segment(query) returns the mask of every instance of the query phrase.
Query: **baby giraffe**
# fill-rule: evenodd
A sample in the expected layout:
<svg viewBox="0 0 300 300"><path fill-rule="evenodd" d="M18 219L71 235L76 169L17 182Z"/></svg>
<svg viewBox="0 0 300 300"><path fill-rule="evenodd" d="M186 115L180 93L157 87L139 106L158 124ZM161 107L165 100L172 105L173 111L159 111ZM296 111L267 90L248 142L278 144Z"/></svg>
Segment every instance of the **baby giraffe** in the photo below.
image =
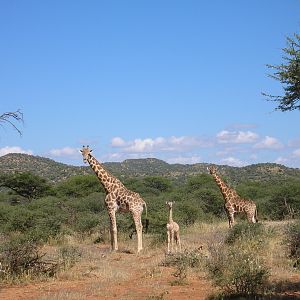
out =
<svg viewBox="0 0 300 300"><path fill-rule="evenodd" d="M174 252L173 251L174 239L176 243L176 252L177 250L177 244L179 247L179 251L181 251L181 245L179 233L179 225L175 222L173 221L172 214L172 208L175 201L173 202L166 202L167 207L168 205L169 211L169 221L167 224L167 234L168 250L167 248L168 253ZM171 247L170 245L171 243Z"/></svg>

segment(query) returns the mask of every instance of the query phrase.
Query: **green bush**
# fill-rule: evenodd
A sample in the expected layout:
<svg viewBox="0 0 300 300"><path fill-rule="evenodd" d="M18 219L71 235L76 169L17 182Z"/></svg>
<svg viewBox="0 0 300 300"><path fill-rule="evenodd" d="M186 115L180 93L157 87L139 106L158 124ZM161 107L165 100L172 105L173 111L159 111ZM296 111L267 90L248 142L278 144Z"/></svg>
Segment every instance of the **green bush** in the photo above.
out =
<svg viewBox="0 0 300 300"><path fill-rule="evenodd" d="M59 261L62 266L64 270L68 269L74 266L79 260L82 254L82 253L77 247L71 246L64 246L59 249Z"/></svg>
<svg viewBox="0 0 300 300"><path fill-rule="evenodd" d="M99 225L99 215L86 212L82 212L84 213L78 213L76 219L76 221L74 225L74 230L81 233L86 233L90 234L93 228L94 228Z"/></svg>
<svg viewBox="0 0 300 300"><path fill-rule="evenodd" d="M10 210L10 212L9 217L6 226L6 230L7 232L11 232L11 231L24 233L31 229L31 228L35 226L36 222L36 219L34 215L34 212L29 210L24 206L17 206Z"/></svg>
<svg viewBox="0 0 300 300"><path fill-rule="evenodd" d="M289 253L289 257L294 261L293 266L299 269L300 269L300 220L297 220L295 223L291 224L287 227L286 233L286 237L285 242L288 248Z"/></svg>
<svg viewBox="0 0 300 300"><path fill-rule="evenodd" d="M207 262L207 266L210 277L216 286L220 287L225 295L238 296L251 296L264 293L269 275L269 270L264 264L261 258L257 254L256 250L239 243L238 245L229 246L225 247L224 245L216 251L211 252L211 256Z"/></svg>
<svg viewBox="0 0 300 300"><path fill-rule="evenodd" d="M164 260L161 264L161 265L166 266L171 266L176 267L175 271L172 275L177 278L176 280L172 282L172 285L181 285L186 284L186 281L188 273L188 269L191 268L195 268L199 267L203 258L202 254L198 250L194 250L190 251L186 250L183 252L170 255L166 255L165 259Z"/></svg>
<svg viewBox="0 0 300 300"><path fill-rule="evenodd" d="M239 223L234 225L232 229L230 230L226 239L225 242L229 244L233 244L238 241L241 240L251 240L251 241L255 240L258 242L262 242L264 239L269 233L266 229L264 225L261 223L250 224L247 222L241 222Z"/></svg>
<svg viewBox="0 0 300 300"><path fill-rule="evenodd" d="M104 192L103 186L100 183L98 179L95 175L79 175L77 176L73 176L62 182L57 185L55 190L60 197L83 197L87 196L92 193L97 192Z"/></svg>
<svg viewBox="0 0 300 300"><path fill-rule="evenodd" d="M224 242L211 245L209 258L207 261L207 266L210 277L216 286L220 287L223 292L227 295L236 296L251 296L263 293L267 285L267 281L269 276L269 269L265 266L263 256L263 250L268 240L269 233L262 224L255 224L241 223L235 225L230 231Z"/></svg>

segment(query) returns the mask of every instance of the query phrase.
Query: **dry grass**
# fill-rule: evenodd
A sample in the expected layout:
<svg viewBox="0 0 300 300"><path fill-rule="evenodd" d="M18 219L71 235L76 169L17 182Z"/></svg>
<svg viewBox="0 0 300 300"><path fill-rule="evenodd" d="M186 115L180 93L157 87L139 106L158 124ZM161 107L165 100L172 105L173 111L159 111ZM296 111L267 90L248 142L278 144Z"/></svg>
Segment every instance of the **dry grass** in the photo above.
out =
<svg viewBox="0 0 300 300"><path fill-rule="evenodd" d="M175 267L164 267L159 264L165 259L166 244L154 244L155 237L148 235L144 236L144 250L140 255L136 254L137 239L130 240L126 235L119 235L119 252L110 252L110 244L93 244L98 235L92 235L87 237L79 236L68 236L62 237L58 240L53 240L43 247L42 251L47 253L47 257L51 259L58 258L61 247L73 247L78 250L80 256L74 266L61 270L55 279L50 279L46 282L35 283L27 285L28 294L24 293L26 288L16 285L12 287L4 286L0 292L0 298L5 300L12 299L37 299L41 300L88 299L204 299L217 291L207 279L205 269L203 265L199 268L188 272L187 286L171 286ZM282 241L284 236L284 222L267 222L266 225L274 230L274 234L268 239L264 253L266 262L271 271L271 288L275 291L282 293L286 290L298 289L296 281L300 279L300 274L295 272L287 258L286 248ZM227 222L206 224L200 223L182 230L181 235L183 251L192 251L198 249L205 257L210 255L210 248L214 245L222 244L229 230ZM195 298L197 294L199 298Z"/></svg>

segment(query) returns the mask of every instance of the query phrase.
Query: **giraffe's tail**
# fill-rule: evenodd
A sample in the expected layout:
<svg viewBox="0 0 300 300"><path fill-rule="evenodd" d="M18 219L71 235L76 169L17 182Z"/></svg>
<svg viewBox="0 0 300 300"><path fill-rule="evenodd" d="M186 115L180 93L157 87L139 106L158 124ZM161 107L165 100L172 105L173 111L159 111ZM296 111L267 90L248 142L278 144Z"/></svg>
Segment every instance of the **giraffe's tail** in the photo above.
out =
<svg viewBox="0 0 300 300"><path fill-rule="evenodd" d="M149 225L149 220L147 214L148 216L147 210L147 206L146 202L144 202L145 210L145 215L146 213L145 220L145 233L149 232L148 231Z"/></svg>

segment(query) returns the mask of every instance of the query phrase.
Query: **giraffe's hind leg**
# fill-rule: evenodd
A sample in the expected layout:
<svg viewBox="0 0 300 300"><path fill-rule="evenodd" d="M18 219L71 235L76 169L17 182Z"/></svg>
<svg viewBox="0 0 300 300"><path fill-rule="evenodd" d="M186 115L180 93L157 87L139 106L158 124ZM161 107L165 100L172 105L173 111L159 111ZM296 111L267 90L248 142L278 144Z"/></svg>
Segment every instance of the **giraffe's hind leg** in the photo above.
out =
<svg viewBox="0 0 300 300"><path fill-rule="evenodd" d="M177 245L179 249L179 252L181 252L181 243L180 239L179 232L176 232L175 236L176 248L176 253L177 251Z"/></svg>
<svg viewBox="0 0 300 300"><path fill-rule="evenodd" d="M138 248L137 252L139 253L143 248L142 239L142 230L143 226L141 220L141 214L133 214L133 217L136 229L138 244Z"/></svg>

